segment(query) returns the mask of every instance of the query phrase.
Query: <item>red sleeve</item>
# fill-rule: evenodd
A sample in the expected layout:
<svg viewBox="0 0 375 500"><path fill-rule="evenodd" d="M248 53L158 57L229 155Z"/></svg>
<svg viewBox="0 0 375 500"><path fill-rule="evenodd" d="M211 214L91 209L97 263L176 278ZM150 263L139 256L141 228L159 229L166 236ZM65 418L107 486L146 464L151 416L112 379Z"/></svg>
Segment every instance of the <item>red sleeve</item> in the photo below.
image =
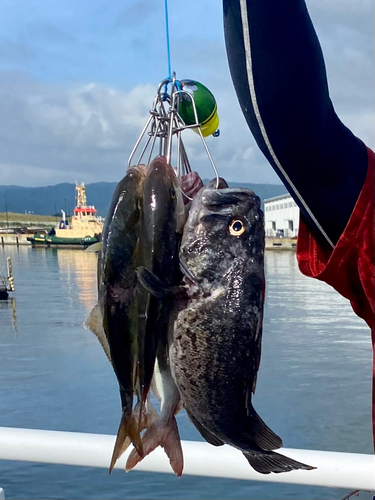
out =
<svg viewBox="0 0 375 500"><path fill-rule="evenodd" d="M307 276L316 278L329 284L342 295L350 300L352 307L356 314L365 320L372 330L372 341L374 357L373 368L373 433L375 446L375 370L374 297L375 293L374 286L374 200L375 196L374 173L374 152L368 149L368 170L366 179L349 221L334 249L319 244L310 231L308 226L301 216L297 245L297 258L301 272Z"/></svg>
<svg viewBox="0 0 375 500"><path fill-rule="evenodd" d="M316 278L329 284L350 301L355 313L366 321L370 328L374 329L374 193L374 152L368 149L368 170L365 182L349 221L334 249L320 245L309 230L308 226L301 216L297 245L297 258L300 270L304 275Z"/></svg>

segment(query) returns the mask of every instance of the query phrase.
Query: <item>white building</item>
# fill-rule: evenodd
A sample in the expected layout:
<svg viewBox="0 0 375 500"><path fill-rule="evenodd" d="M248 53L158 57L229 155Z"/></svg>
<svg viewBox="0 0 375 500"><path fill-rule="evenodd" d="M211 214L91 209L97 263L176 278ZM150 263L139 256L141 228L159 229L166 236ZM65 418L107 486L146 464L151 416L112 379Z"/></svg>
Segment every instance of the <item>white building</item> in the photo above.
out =
<svg viewBox="0 0 375 500"><path fill-rule="evenodd" d="M288 193L264 200L265 231L267 237L274 237L278 236L283 237L295 237L298 235L299 219L299 208L296 204L291 196Z"/></svg>

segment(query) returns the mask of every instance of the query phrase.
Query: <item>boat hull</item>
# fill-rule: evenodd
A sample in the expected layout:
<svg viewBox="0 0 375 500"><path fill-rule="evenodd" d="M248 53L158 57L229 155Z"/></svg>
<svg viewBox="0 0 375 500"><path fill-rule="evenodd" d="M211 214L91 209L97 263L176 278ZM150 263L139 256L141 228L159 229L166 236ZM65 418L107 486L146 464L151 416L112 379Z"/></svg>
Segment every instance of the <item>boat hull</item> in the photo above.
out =
<svg viewBox="0 0 375 500"><path fill-rule="evenodd" d="M78 248L86 248L91 245L100 241L100 237L95 236L77 237L63 237L44 235L36 234L33 236L26 239L31 243L33 247L60 247L71 248L69 247Z"/></svg>

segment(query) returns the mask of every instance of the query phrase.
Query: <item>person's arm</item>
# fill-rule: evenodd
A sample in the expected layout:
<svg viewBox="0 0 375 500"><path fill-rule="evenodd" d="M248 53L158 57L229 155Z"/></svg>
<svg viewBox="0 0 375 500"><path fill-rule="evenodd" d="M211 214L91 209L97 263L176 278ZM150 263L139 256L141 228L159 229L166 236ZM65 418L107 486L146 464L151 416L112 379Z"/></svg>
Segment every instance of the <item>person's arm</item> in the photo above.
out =
<svg viewBox="0 0 375 500"><path fill-rule="evenodd" d="M366 147L339 119L330 100L322 52L304 1L300 0L223 0L225 37L230 70L239 101L248 124L260 148L291 194L309 223L332 247L336 244L350 217L366 176L368 161Z"/></svg>

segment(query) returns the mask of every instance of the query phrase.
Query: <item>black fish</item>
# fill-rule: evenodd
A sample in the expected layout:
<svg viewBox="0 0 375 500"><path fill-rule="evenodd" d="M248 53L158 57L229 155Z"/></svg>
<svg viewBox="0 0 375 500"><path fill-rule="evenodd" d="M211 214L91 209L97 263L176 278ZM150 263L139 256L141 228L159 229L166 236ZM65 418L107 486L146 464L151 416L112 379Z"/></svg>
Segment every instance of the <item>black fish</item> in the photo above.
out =
<svg viewBox="0 0 375 500"><path fill-rule="evenodd" d="M118 184L114 192L103 230L103 247L98 266L98 303L90 314L86 324L98 337L113 367L118 380L122 407L122 415L110 467L111 472L116 461L132 441L139 454L143 457L143 450L138 425L138 418L133 412L133 396L136 386L137 348L138 318L136 289L137 285L136 269L139 264L139 239L141 207L144 181L146 177L146 168L142 164L129 169L126 175Z"/></svg>
<svg viewBox="0 0 375 500"><path fill-rule="evenodd" d="M260 361L265 280L264 275L264 234L263 215L258 197L249 189L227 188L226 182L221 179L218 190L214 180L199 192L194 199L184 229L180 252L181 268L185 275L181 289L187 288L187 292L180 304L173 330L173 338L170 350L171 371L190 419L207 441L216 446L227 443L241 450L253 468L260 473L278 473L298 469L313 468L272 451L282 446L282 441L261 419L252 406L251 397L255 390L257 374ZM163 295L162 287L153 276L144 271L142 277L144 284L156 294Z"/></svg>
<svg viewBox="0 0 375 500"><path fill-rule="evenodd" d="M164 448L177 475L181 475L183 463L179 434L174 416L180 401L178 391L171 376L167 358L168 348L168 331L169 319L173 303L169 297L157 297L149 294L144 288L139 291L138 298L139 325L138 334L138 348L139 358L138 369L142 406L147 396L153 376L156 357L161 374L159 385L162 405L160 415L146 432L142 439L144 456L160 445ZM148 173L144 184L140 239L140 252L142 265L160 279L167 288L177 284L181 278L178 264L178 244L185 219L185 211L179 182L173 169L166 161L165 157L159 156L154 159L148 168ZM126 471L132 468L143 458L138 450L133 450L126 465Z"/></svg>

